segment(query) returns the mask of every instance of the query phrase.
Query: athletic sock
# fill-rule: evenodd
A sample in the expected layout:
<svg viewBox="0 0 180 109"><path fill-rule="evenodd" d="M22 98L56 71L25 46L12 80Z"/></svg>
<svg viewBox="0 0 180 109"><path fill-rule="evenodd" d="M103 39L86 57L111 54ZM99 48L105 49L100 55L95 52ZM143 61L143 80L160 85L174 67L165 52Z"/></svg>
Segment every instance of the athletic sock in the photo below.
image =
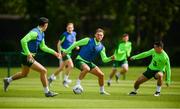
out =
<svg viewBox="0 0 180 109"><path fill-rule="evenodd" d="M53 74L49 77L53 80L56 80L56 76Z"/></svg>
<svg viewBox="0 0 180 109"><path fill-rule="evenodd" d="M112 79L110 79L109 78L108 83L111 83Z"/></svg>
<svg viewBox="0 0 180 109"><path fill-rule="evenodd" d="M137 92L138 89L135 89L135 87L133 92Z"/></svg>
<svg viewBox="0 0 180 109"><path fill-rule="evenodd" d="M79 85L81 84L81 80L79 79L78 78L76 84Z"/></svg>
<svg viewBox="0 0 180 109"><path fill-rule="evenodd" d="M10 83L13 81L12 76L8 78L7 77L7 82Z"/></svg>
<svg viewBox="0 0 180 109"><path fill-rule="evenodd" d="M65 81L69 79L68 78L69 76L65 74L64 77L64 79Z"/></svg>
<svg viewBox="0 0 180 109"><path fill-rule="evenodd" d="M121 73L119 72L117 72L116 75L119 79L121 75Z"/></svg>
<svg viewBox="0 0 180 109"><path fill-rule="evenodd" d="M104 92L104 86L100 86L100 92Z"/></svg>
<svg viewBox="0 0 180 109"><path fill-rule="evenodd" d="M157 87L156 91L159 92L161 91L161 86L157 86Z"/></svg>
<svg viewBox="0 0 180 109"><path fill-rule="evenodd" d="M49 88L48 87L44 87L44 93L48 93L49 92Z"/></svg>

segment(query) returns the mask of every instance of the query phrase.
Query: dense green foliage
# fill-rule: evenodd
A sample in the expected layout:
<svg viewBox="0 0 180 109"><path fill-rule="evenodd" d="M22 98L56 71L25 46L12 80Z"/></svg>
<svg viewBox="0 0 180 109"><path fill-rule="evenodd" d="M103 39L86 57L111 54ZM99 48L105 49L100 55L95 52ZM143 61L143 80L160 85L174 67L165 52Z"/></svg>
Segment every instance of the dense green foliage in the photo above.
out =
<svg viewBox="0 0 180 109"><path fill-rule="evenodd" d="M19 16L21 21L21 25L19 29L24 32L17 33L12 34L19 38L17 41L13 42L2 41L1 44L5 46L7 42L9 46L6 50L4 50L1 46L0 50L4 51L17 50L21 46L16 44L19 43L19 39L29 31L33 26L36 26L36 20L41 16L47 16L50 20L50 24L46 34L50 37L46 37L47 43L50 46L55 48L57 43L58 37L64 30L67 22L75 22L75 29L78 34L78 40L88 35L93 35L96 28L101 26L106 32L106 36L103 41L105 45L108 50L108 54L112 54L115 47L118 42L120 36L124 33L130 33L130 39L133 43L133 51L137 52L146 50L152 47L153 42L158 40L162 40L165 42L166 48L170 57L174 57L172 61L176 61L178 57L178 53L180 54L179 46L178 42L180 33L179 31L180 17L180 4L179 0L84 0L37 0L0 0L0 15L10 15ZM4 33L2 37L7 37ZM175 48L172 51L171 47ZM24 33L21 36L20 33ZM15 25L20 25L19 23ZM180 62L176 62L177 64Z"/></svg>

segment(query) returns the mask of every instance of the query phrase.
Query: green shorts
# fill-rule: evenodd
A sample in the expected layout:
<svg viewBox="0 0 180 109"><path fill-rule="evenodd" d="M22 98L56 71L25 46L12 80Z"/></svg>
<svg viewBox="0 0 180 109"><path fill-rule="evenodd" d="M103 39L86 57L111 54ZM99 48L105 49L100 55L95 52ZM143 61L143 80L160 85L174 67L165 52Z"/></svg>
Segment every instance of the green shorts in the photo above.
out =
<svg viewBox="0 0 180 109"><path fill-rule="evenodd" d="M143 74L143 75L149 79L151 79L153 76L156 80L157 78L154 76L159 72L161 71L157 70L152 70L148 68L147 69Z"/></svg>
<svg viewBox="0 0 180 109"><path fill-rule="evenodd" d="M82 60L76 59L75 62L75 67L79 69L80 70L82 70L82 64L85 64L89 66L90 70L91 70L97 66L92 62L86 62Z"/></svg>
<svg viewBox="0 0 180 109"><path fill-rule="evenodd" d="M67 56L62 57L62 60L65 61L69 59L71 59L71 55L69 54L65 55Z"/></svg>
<svg viewBox="0 0 180 109"><path fill-rule="evenodd" d="M27 55L25 55L21 54L21 64L25 66L31 67L31 65L36 61L34 59L30 61L27 60Z"/></svg>
<svg viewBox="0 0 180 109"><path fill-rule="evenodd" d="M115 60L113 63L113 67L116 67L114 68L119 67L120 67L124 64L128 64L128 61L127 60L117 61Z"/></svg>

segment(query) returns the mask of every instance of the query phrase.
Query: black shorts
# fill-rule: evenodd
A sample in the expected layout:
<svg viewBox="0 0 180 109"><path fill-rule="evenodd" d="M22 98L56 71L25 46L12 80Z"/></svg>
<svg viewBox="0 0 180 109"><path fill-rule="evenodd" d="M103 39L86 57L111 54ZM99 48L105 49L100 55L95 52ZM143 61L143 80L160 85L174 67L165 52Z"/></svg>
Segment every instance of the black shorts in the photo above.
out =
<svg viewBox="0 0 180 109"><path fill-rule="evenodd" d="M27 55L23 55L21 52L21 64L25 66L31 67L31 66L35 61L35 59L28 61L27 59Z"/></svg>
<svg viewBox="0 0 180 109"><path fill-rule="evenodd" d="M143 75L149 79L151 79L153 76L156 80L157 78L154 76L159 72L161 71L157 70L152 70L148 68L147 69L143 74Z"/></svg>

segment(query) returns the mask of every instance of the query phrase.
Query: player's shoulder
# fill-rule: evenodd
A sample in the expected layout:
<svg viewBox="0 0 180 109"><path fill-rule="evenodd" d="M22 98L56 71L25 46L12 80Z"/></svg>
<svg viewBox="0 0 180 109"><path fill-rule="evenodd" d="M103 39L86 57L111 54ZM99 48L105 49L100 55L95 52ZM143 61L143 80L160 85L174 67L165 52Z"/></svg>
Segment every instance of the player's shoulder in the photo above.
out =
<svg viewBox="0 0 180 109"><path fill-rule="evenodd" d="M28 35L29 34L33 36L37 36L38 34L38 32L33 29L30 31L29 31Z"/></svg>
<svg viewBox="0 0 180 109"><path fill-rule="evenodd" d="M65 31L61 34L63 35L67 35L68 33L69 32Z"/></svg>
<svg viewBox="0 0 180 109"><path fill-rule="evenodd" d="M76 35L77 34L74 30L72 33L72 34Z"/></svg>
<svg viewBox="0 0 180 109"><path fill-rule="evenodd" d="M127 43L130 45L132 45L132 42L128 41Z"/></svg>
<svg viewBox="0 0 180 109"><path fill-rule="evenodd" d="M167 53L163 50L163 53L166 58L169 59L169 57Z"/></svg>

